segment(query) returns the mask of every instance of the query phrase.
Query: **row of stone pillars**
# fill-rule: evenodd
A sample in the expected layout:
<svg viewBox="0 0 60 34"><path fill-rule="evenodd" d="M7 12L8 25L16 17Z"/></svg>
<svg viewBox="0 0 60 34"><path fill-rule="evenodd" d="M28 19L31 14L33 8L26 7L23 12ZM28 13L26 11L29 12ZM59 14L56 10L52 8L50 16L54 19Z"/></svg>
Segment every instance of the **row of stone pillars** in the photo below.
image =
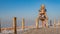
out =
<svg viewBox="0 0 60 34"><path fill-rule="evenodd" d="M16 29L17 25L17 18L15 16L13 19L13 24L14 34L17 34L17 27ZM22 30L26 29L25 28L25 21L23 17L22 22ZM36 20L36 29L40 28L39 27L39 22L37 18ZM1 19L0 21L0 34L1 32ZM56 26L55 19L54 20L54 26ZM49 24L47 23L46 23L47 25Z"/></svg>
<svg viewBox="0 0 60 34"><path fill-rule="evenodd" d="M15 16L13 19L13 31L14 33L12 34L17 34L17 18ZM26 28L24 27L25 25L24 21L25 22L23 17L22 22L22 30L23 30ZM0 21L0 34L2 30L1 29L1 18Z"/></svg>
<svg viewBox="0 0 60 34"><path fill-rule="evenodd" d="M14 34L17 34L17 27L16 29L17 25L17 18L15 16L13 19L13 22ZM22 30L23 30L26 28L24 27L25 25L24 21L25 22L23 17L22 22Z"/></svg>
<svg viewBox="0 0 60 34"><path fill-rule="evenodd" d="M54 22L53 26L51 20L50 21L50 26L52 26L56 27L56 20L55 17L53 22ZM40 20L36 19L36 27L38 30L39 26L39 21ZM48 22L47 20L46 27L47 29L49 27ZM58 22L58 26L60 26L60 21L58 20L57 24ZM42 27L45 27L43 25L42 23Z"/></svg>

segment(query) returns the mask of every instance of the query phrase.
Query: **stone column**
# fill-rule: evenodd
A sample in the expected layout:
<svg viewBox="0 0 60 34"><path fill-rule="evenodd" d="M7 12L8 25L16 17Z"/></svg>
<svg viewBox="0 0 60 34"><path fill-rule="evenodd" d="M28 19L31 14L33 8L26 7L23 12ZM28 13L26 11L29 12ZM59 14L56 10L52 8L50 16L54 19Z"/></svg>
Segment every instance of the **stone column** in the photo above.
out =
<svg viewBox="0 0 60 34"><path fill-rule="evenodd" d="M16 17L14 17L13 20L13 24L14 34L17 34L17 27L16 29L17 24Z"/></svg>
<svg viewBox="0 0 60 34"><path fill-rule="evenodd" d="M52 26L52 20L50 20L50 26Z"/></svg>
<svg viewBox="0 0 60 34"><path fill-rule="evenodd" d="M46 20L46 26L48 29L48 20Z"/></svg>
<svg viewBox="0 0 60 34"><path fill-rule="evenodd" d="M42 27L46 26L45 25L43 20L42 23Z"/></svg>
<svg viewBox="0 0 60 34"><path fill-rule="evenodd" d="M58 26L60 26L60 20L58 20Z"/></svg>
<svg viewBox="0 0 60 34"><path fill-rule="evenodd" d="M54 17L54 27L56 27L56 19Z"/></svg>
<svg viewBox="0 0 60 34"><path fill-rule="evenodd" d="M38 30L39 26L39 21L37 17L36 22L36 27Z"/></svg>
<svg viewBox="0 0 60 34"><path fill-rule="evenodd" d="M26 29L25 28L25 21L23 17L22 19L22 30Z"/></svg>
<svg viewBox="0 0 60 34"><path fill-rule="evenodd" d="M1 32L1 18L0 20L0 34Z"/></svg>

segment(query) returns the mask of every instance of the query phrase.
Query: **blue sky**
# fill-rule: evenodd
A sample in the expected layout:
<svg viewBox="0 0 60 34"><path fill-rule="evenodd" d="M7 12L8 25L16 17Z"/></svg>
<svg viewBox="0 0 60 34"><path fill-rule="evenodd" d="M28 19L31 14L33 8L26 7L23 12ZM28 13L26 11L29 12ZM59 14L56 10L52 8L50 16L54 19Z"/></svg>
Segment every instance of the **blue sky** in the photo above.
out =
<svg viewBox="0 0 60 34"><path fill-rule="evenodd" d="M50 19L55 18L53 17L59 18L60 14L60 0L0 0L0 18L4 19L8 18L6 19L13 18L15 16L18 18L23 18L24 17L26 19L32 19L32 20L36 18L38 15L38 11L40 8L41 4L45 4L47 10L47 14Z"/></svg>

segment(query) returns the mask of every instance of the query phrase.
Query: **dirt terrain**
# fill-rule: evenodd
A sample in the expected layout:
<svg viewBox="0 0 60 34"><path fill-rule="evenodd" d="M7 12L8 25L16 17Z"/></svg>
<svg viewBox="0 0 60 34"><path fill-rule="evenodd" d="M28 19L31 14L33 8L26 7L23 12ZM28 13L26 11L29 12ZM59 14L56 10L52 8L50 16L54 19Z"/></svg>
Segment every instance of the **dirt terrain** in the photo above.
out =
<svg viewBox="0 0 60 34"><path fill-rule="evenodd" d="M18 31L17 34L60 34L60 28L40 28L38 29L34 28L32 29L31 29L23 31ZM2 33L0 33L0 34L4 34ZM13 33L8 33L11 34Z"/></svg>

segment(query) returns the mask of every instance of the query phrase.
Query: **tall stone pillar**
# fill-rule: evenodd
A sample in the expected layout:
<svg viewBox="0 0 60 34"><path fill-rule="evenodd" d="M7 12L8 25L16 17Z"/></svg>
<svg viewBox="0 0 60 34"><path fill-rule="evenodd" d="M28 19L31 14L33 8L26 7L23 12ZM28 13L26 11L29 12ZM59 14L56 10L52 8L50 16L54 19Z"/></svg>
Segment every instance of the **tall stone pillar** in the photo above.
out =
<svg viewBox="0 0 60 34"><path fill-rule="evenodd" d="M17 27L16 29L17 25L17 20L16 19L18 18L14 17L13 20L13 24L14 34L17 34Z"/></svg>
<svg viewBox="0 0 60 34"><path fill-rule="evenodd" d="M56 27L56 19L54 17L54 27Z"/></svg>
<svg viewBox="0 0 60 34"><path fill-rule="evenodd" d="M37 17L36 22L36 27L38 30L39 26L39 22Z"/></svg>
<svg viewBox="0 0 60 34"><path fill-rule="evenodd" d="M25 21L23 17L22 19L22 30L26 29L25 28Z"/></svg>
<svg viewBox="0 0 60 34"><path fill-rule="evenodd" d="M50 26L52 26L52 20L50 20Z"/></svg>
<svg viewBox="0 0 60 34"><path fill-rule="evenodd" d="M48 20L46 20L46 26L48 29Z"/></svg>
<svg viewBox="0 0 60 34"><path fill-rule="evenodd" d="M1 18L0 20L0 34L1 32Z"/></svg>
<svg viewBox="0 0 60 34"><path fill-rule="evenodd" d="M58 26L60 26L60 20L58 20Z"/></svg>

